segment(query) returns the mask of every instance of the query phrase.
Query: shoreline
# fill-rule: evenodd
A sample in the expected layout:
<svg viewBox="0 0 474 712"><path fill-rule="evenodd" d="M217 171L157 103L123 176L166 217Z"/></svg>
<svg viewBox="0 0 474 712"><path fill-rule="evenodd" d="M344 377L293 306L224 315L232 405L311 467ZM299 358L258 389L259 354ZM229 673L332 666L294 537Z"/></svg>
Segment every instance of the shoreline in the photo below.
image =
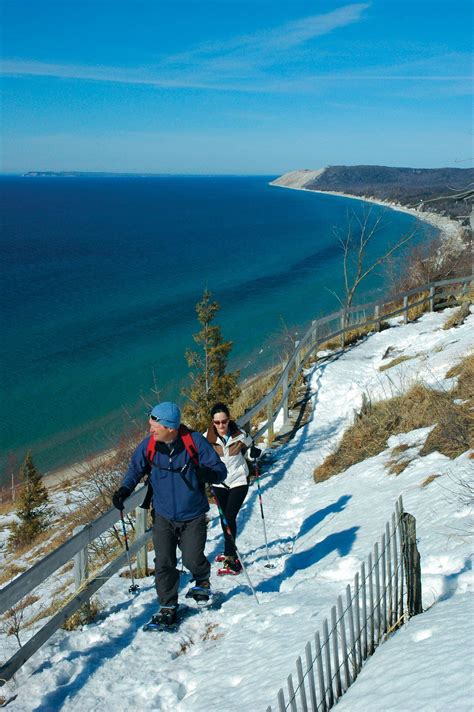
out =
<svg viewBox="0 0 474 712"><path fill-rule="evenodd" d="M295 190L299 190L311 193L317 193L323 195L331 195L371 203L397 211L409 214L422 221L427 223L436 228L440 231L443 240L457 242L459 246L465 244L464 241L465 228L456 220L438 214L433 212L426 212L404 206L395 202L364 196L359 196L336 191L320 190L307 188L303 186L285 185L270 181L269 185L273 187Z"/></svg>

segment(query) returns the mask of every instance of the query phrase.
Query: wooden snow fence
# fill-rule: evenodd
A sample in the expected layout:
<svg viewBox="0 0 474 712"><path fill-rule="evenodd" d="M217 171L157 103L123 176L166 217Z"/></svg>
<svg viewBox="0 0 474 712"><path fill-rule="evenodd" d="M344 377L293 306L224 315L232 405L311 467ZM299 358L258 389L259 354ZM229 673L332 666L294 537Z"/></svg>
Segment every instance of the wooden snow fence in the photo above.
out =
<svg viewBox="0 0 474 712"><path fill-rule="evenodd" d="M237 421L240 427L249 426L252 419L265 409L268 419L253 436L256 440L266 432L270 441L274 435L274 422L281 410L287 422L290 391L302 370L306 367L321 345L337 338L344 349L349 332L364 329L379 330L383 321L402 314L405 322L409 320L409 310L429 308L431 310L455 303L457 299L467 294L474 280L471 275L427 284L382 301L376 301L342 310L313 321L282 368L282 372L275 386ZM67 542L38 562L34 566L0 589L0 616L9 610L73 558L75 569L76 594L0 668L0 686L10 679L15 673L53 634L68 618L85 605L101 586L114 574L128 562L125 552L111 562L97 575L88 576L88 545L119 521L118 510L112 509L79 531ZM151 530L145 530L146 512L138 506L144 496L144 489L132 494L125 503L126 513L136 507L136 525L135 538L130 547L130 554L137 554L137 577L146 569L146 545L151 536ZM361 573L361 582L366 580Z"/></svg>
<svg viewBox="0 0 474 712"><path fill-rule="evenodd" d="M386 523L384 534L368 556L367 565L362 561L360 572L355 575L353 586L347 585L345 595L340 595L331 610L330 616L323 621L321 632L317 631L313 640L307 641L303 658L299 656L295 662L296 676L288 675L286 690L281 687L277 694L277 703L276 707L268 706L266 712L328 712L355 681L365 661L387 637L412 616L422 612L420 559L416 543L416 524L413 516L403 511L403 503L400 495L390 522Z"/></svg>

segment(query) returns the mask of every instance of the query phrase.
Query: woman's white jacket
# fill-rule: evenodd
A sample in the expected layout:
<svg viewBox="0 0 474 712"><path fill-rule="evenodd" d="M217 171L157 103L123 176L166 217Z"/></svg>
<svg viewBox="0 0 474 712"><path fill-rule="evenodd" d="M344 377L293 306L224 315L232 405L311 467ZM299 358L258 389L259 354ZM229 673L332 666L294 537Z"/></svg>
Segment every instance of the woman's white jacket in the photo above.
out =
<svg viewBox="0 0 474 712"><path fill-rule="evenodd" d="M252 438L246 433L238 428L233 421L230 421L229 428L230 437L226 441L217 434L216 428L212 424L204 435L213 446L215 450L227 468L227 477L224 482L213 486L234 488L238 486L247 485L247 477L249 473L248 465L244 454L248 447L252 445Z"/></svg>

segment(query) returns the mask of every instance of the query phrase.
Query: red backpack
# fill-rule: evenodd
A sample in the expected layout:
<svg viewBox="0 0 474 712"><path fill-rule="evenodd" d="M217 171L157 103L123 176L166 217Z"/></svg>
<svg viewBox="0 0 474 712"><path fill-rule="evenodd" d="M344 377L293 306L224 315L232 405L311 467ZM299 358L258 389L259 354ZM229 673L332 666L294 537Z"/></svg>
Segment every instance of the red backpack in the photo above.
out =
<svg viewBox="0 0 474 712"><path fill-rule="evenodd" d="M192 438L190 430L185 425L181 424L179 427L178 434L181 439L186 450L195 466L199 466L198 452ZM147 447L147 451L146 455L149 462L151 464L155 454L156 442L152 434L150 436Z"/></svg>
<svg viewBox="0 0 474 712"><path fill-rule="evenodd" d="M181 424L179 427L178 434L181 439L186 450L194 466L199 466L198 452L189 430L185 425ZM150 435L147 447L146 454L147 460L151 467L156 448L156 442L152 434ZM144 501L140 506L144 509L149 509L152 499L153 492L150 481L148 481L148 486ZM186 479L182 477L189 488L190 486Z"/></svg>

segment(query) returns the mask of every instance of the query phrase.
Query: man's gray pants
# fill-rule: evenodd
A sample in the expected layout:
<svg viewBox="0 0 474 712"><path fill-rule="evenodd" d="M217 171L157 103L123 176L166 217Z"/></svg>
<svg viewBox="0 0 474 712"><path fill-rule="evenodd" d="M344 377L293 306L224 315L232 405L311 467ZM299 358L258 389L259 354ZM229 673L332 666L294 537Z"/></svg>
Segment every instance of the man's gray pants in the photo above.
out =
<svg viewBox="0 0 474 712"><path fill-rule="evenodd" d="M204 554L207 530L205 514L191 520L183 522L168 520L156 512L153 524L153 540L155 552L155 584L158 597L161 606L177 606L180 575L176 567L177 561L177 546L181 550L183 564L191 573L196 582L210 578L210 564Z"/></svg>

